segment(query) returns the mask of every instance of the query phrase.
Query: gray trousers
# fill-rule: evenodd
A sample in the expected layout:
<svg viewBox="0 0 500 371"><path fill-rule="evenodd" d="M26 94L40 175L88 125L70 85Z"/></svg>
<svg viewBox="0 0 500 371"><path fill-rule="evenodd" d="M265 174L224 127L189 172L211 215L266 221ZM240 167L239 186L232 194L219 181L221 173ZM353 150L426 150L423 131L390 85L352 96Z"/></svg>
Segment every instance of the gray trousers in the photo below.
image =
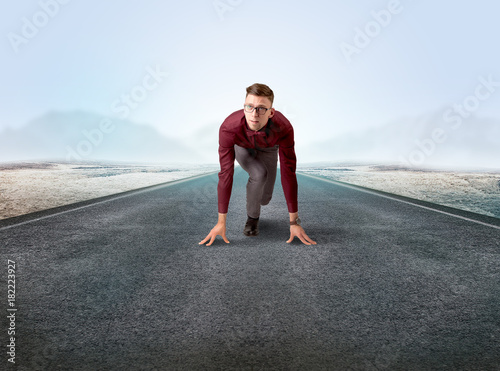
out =
<svg viewBox="0 0 500 371"><path fill-rule="evenodd" d="M254 149L248 149L235 145L235 157L240 165L249 175L247 186L247 216L254 218L259 218L261 210L261 205L267 205L271 200L277 173L278 145L268 148L263 148L258 150Z"/></svg>

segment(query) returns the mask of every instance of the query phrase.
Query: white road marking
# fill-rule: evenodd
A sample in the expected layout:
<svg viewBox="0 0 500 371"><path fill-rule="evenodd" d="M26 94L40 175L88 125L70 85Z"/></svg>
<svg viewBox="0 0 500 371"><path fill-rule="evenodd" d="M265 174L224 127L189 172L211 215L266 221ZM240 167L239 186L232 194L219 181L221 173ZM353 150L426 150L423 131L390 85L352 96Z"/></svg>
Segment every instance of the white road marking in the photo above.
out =
<svg viewBox="0 0 500 371"><path fill-rule="evenodd" d="M496 229L500 230L500 226L495 225L483 222L466 217L444 211L437 209L429 207L408 201L402 200L397 197L393 197L388 195L381 194L375 191L372 191L368 189L365 189L360 186L351 185L333 180L324 178L317 176L309 174L298 172L301 175L331 183L348 188L356 190L374 195L385 198L397 201L424 209L436 212L457 218L472 222L479 224Z"/></svg>
<svg viewBox="0 0 500 371"><path fill-rule="evenodd" d="M103 197L111 197L101 201L91 203L78 207L58 212L37 218L14 224L8 226L0 227L0 231L6 230L11 228L20 226L52 217L61 215L80 210L90 207L102 204L123 198L166 187L195 179L213 174L214 173L203 174L191 177L151 186L138 189L137 190L127 191L127 194L117 194L114 198L112 195Z"/></svg>

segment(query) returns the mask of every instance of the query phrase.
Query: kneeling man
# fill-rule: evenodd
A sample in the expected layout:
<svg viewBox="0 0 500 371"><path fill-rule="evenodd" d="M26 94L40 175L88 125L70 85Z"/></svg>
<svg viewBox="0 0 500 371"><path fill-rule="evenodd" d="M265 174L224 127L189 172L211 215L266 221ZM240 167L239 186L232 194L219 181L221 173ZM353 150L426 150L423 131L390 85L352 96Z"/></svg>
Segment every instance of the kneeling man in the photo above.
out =
<svg viewBox="0 0 500 371"><path fill-rule="evenodd" d="M248 218L243 231L246 236L255 236L259 234L258 224L262 205L267 205L271 200L277 172L277 161L279 153L281 181L289 212L290 230L289 244L296 236L306 245L317 244L309 238L301 226L298 211L296 168L296 158L294 146L294 136L293 127L284 115L272 108L274 97L273 91L265 84L255 84L247 88L247 93L243 110L236 111L227 118L220 127L219 136L219 153L220 167L218 187L218 207L219 215L217 224L200 244L207 243L209 247L218 235L222 236L225 242L229 243L226 234L226 224L228 208L233 183L234 165L235 158L242 168L249 174L246 205Z"/></svg>

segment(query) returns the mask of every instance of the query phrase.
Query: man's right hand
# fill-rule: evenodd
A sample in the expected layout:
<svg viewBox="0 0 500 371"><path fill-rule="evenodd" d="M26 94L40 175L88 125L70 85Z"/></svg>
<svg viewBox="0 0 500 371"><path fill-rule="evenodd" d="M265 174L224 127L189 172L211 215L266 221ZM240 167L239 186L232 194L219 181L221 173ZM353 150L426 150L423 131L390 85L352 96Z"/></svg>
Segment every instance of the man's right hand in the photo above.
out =
<svg viewBox="0 0 500 371"><path fill-rule="evenodd" d="M211 246L217 236L220 235L226 243L230 243L226 236L226 220L227 214L219 214L219 218L218 222L206 237L206 238L199 242L199 245L204 244L208 241L210 242L205 246Z"/></svg>

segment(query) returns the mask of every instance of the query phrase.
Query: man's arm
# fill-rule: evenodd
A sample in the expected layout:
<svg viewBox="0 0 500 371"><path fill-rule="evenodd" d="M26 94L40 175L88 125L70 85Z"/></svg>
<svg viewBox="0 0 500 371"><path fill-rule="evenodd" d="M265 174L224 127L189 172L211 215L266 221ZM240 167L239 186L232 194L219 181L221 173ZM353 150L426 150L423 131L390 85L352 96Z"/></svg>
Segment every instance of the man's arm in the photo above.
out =
<svg viewBox="0 0 500 371"><path fill-rule="evenodd" d="M290 223L294 223L298 218L298 186L296 176L296 161L294 135L293 129L290 124L290 130L286 136L281 141L279 150L280 162L281 180L283 189L287 203ZM317 243L309 238L302 227L297 224L293 225L290 225L290 237L287 243L291 243L296 236L302 242L307 245L314 245Z"/></svg>
<svg viewBox="0 0 500 371"><path fill-rule="evenodd" d="M290 213L294 213L298 211L298 186L296 176L296 160L294 136L293 128L290 125L286 134L279 142L279 156L280 166L281 182L287 205L288 210Z"/></svg>
<svg viewBox="0 0 500 371"><path fill-rule="evenodd" d="M218 212L222 214L227 214L232 189L234 172L234 166L235 156L234 145L230 147L224 147L221 145L219 145L219 160L221 169L218 175L219 179L217 188L218 206Z"/></svg>
<svg viewBox="0 0 500 371"><path fill-rule="evenodd" d="M234 170L234 164L235 158L234 145L231 141L231 137L224 133L223 126L220 127L219 134L219 159L221 171L219 173L219 180L217 188L218 200L218 221L206 237L199 244L203 244L209 241L208 246L212 245L216 237L220 235L226 243L230 243L226 236L226 226L228 206L232 189Z"/></svg>

